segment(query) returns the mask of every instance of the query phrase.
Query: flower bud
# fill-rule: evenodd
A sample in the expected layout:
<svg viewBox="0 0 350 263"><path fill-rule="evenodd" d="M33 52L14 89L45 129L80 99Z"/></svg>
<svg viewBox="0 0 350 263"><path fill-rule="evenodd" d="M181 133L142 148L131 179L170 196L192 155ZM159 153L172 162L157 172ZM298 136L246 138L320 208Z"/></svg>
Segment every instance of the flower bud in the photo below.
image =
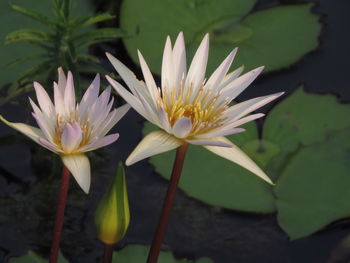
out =
<svg viewBox="0 0 350 263"><path fill-rule="evenodd" d="M124 236L128 228L130 220L130 215L126 183L125 174L123 165L119 162L116 176L101 200L97 208L95 216L95 223L97 230L98 238L103 242L107 244L112 244L116 243L121 240Z"/></svg>

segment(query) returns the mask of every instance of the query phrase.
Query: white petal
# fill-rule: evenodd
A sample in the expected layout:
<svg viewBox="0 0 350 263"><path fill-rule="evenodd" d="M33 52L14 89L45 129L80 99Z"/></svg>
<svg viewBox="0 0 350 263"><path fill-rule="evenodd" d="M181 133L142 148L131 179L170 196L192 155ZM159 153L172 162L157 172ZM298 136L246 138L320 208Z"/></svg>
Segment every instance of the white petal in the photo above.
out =
<svg viewBox="0 0 350 263"><path fill-rule="evenodd" d="M161 76L161 86L164 92L164 88L166 88L168 92L168 93L175 87L174 76L174 71L173 60L171 43L169 35L166 40L165 48L164 49L162 61Z"/></svg>
<svg viewBox="0 0 350 263"><path fill-rule="evenodd" d="M37 143L39 143L38 140L40 138L45 136L41 130L35 127L22 123L16 123L10 122L5 119L0 115L0 120L5 123L5 124L18 131L25 135Z"/></svg>
<svg viewBox="0 0 350 263"><path fill-rule="evenodd" d="M58 89L60 92L62 97L64 96L64 92L66 87L67 81L64 71L63 71L62 67L59 67L58 70Z"/></svg>
<svg viewBox="0 0 350 263"><path fill-rule="evenodd" d="M43 138L40 138L38 139L40 144L46 148L58 154L59 153L63 153L63 151L57 147L57 146Z"/></svg>
<svg viewBox="0 0 350 263"><path fill-rule="evenodd" d="M192 128L192 123L190 119L186 117L182 117L176 121L172 129L172 131L175 137L180 138L186 138L189 134Z"/></svg>
<svg viewBox="0 0 350 263"><path fill-rule="evenodd" d="M113 87L124 100L141 115L148 120L152 122L152 117L147 114L147 113L138 98L137 98L129 92L121 85L117 82L108 76L106 76L106 78Z"/></svg>
<svg viewBox="0 0 350 263"><path fill-rule="evenodd" d="M284 92L280 92L271 95L263 96L251 99L237 104L227 109L223 114L223 116L228 118L230 120L235 121L257 109L278 98L279 97L284 94Z"/></svg>
<svg viewBox="0 0 350 263"><path fill-rule="evenodd" d="M49 117L41 112L37 105L29 98L30 103L34 111L33 116L36 120L37 123L41 130L45 135L45 137L51 141L53 141L54 131L54 125L55 125Z"/></svg>
<svg viewBox="0 0 350 263"><path fill-rule="evenodd" d="M67 112L73 112L75 109L75 94L73 78L72 74L69 70L67 77L67 81L64 95L64 99L65 107Z"/></svg>
<svg viewBox="0 0 350 263"><path fill-rule="evenodd" d="M205 88L213 90L213 92L216 92L219 88L219 84L222 82L230 67L237 52L237 48L234 49L234 50L230 52L230 53L226 58L214 72L208 80L205 85Z"/></svg>
<svg viewBox="0 0 350 263"><path fill-rule="evenodd" d="M240 67L226 75L223 80L220 84L220 86L218 90L219 91L223 88L225 87L234 80L239 77L239 75L243 72L244 68L244 66L242 66Z"/></svg>
<svg viewBox="0 0 350 263"><path fill-rule="evenodd" d="M72 126L70 123L66 123L66 125L62 133L61 139L61 143L64 150L69 153L73 151L73 150L77 148L82 140L82 131L79 124L76 121Z"/></svg>
<svg viewBox="0 0 350 263"><path fill-rule="evenodd" d="M184 143L182 141L167 133L163 131L158 130L152 132L145 137L143 139L129 156L126 161L126 165L131 165L141 160L154 155L169 151L178 147Z"/></svg>
<svg viewBox="0 0 350 263"><path fill-rule="evenodd" d="M174 73L173 71L174 77L174 84L176 87L180 86L182 79L186 74L186 54L184 38L183 32L180 32L177 37L172 53L173 63Z"/></svg>
<svg viewBox="0 0 350 263"><path fill-rule="evenodd" d="M117 133L115 134L111 134L107 136L100 139L95 140L90 144L84 146L79 149L79 151L83 152L92 151L97 149L108 145L111 144L117 140L118 140L119 136L119 134Z"/></svg>
<svg viewBox="0 0 350 263"><path fill-rule="evenodd" d="M168 116L167 111L166 113L164 109L161 105L158 112L160 124L160 127L166 131L166 132L170 133L171 129L171 125L170 125Z"/></svg>
<svg viewBox="0 0 350 263"><path fill-rule="evenodd" d="M226 99L227 98L229 99L228 102L229 103L233 100L249 86L256 78L262 71L264 68L263 66L258 68L257 68L241 76L230 83L225 87L222 90L222 92L220 98Z"/></svg>
<svg viewBox="0 0 350 263"><path fill-rule="evenodd" d="M202 84L204 79L207 64L209 47L209 34L206 34L201 43L195 54L189 69L187 77L185 82L185 86L186 90L184 90L184 94L186 94L187 89L192 85L192 94L196 94L197 91Z"/></svg>
<svg viewBox="0 0 350 263"><path fill-rule="evenodd" d="M204 134L196 136L196 139L211 138L220 136L224 136L241 133L247 130L243 129L244 128L231 128L233 129L228 129L222 130L224 129L217 130Z"/></svg>
<svg viewBox="0 0 350 263"><path fill-rule="evenodd" d="M135 90L142 89L143 87L140 82L136 77L134 73L130 70L121 62L116 58L110 54L108 53L105 54L113 66L119 74L129 88L132 92L134 94L135 94Z"/></svg>
<svg viewBox="0 0 350 263"><path fill-rule="evenodd" d="M225 147L225 148L228 147L228 148L232 147L233 144L230 142L224 142L219 139L219 137L212 137L214 138L209 138L202 140L204 139L198 139L188 140L186 141L192 144L204 146L208 146Z"/></svg>
<svg viewBox="0 0 350 263"><path fill-rule="evenodd" d="M255 120L264 116L266 115L262 113L256 113L258 114L254 114L250 115L238 120L228 124L226 125L225 123L223 126L225 129L229 128L229 129L237 127L251 121Z"/></svg>
<svg viewBox="0 0 350 263"><path fill-rule="evenodd" d="M212 146L205 146L203 147L207 149L215 154L235 163L239 165L253 173L267 182L271 184L273 184L269 177L256 165L254 161L253 161L239 148L235 145L231 145L233 146L229 148L228 148ZM220 141L221 141L225 143L230 143L232 144L231 141L223 137L220 137Z"/></svg>
<svg viewBox="0 0 350 263"><path fill-rule="evenodd" d="M151 72L144 58L140 52L141 51L138 51L138 55L142 71L146 84L147 87L154 101L158 98L158 94L157 87Z"/></svg>
<svg viewBox="0 0 350 263"><path fill-rule="evenodd" d="M75 154L73 155L62 155L61 157L64 164L69 170L72 174L76 180L78 184L87 195L89 192L91 181L91 174L90 163L87 157L83 154Z"/></svg>
<svg viewBox="0 0 350 263"><path fill-rule="evenodd" d="M41 109L47 116L50 116L55 115L54 111L54 107L52 102L49 96L45 90L38 82L34 82L34 86L38 102Z"/></svg>

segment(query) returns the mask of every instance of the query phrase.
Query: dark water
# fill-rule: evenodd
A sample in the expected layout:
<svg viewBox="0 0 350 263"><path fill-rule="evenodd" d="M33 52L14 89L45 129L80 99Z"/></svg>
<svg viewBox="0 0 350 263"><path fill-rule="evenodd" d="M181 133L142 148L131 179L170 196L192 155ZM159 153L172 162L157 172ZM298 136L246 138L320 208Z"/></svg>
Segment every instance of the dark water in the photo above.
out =
<svg viewBox="0 0 350 263"><path fill-rule="evenodd" d="M287 236L278 226L275 215L257 215L214 208L186 196L179 190L165 241L165 249L170 249L178 256L193 258L208 256L218 263L337 263L350 261L349 251L340 246L341 241L350 233L350 224L346 221L338 222L308 237L293 241L289 241ZM0 138L0 263L7 262L8 258L25 254L28 249L33 250L44 256L48 255L49 251L55 204L57 197L60 176L56 172L61 165L58 157L40 148L22 136L12 136L14 130L0 125L0 136L9 135L5 138ZM244 99L263 94L284 90L291 92L300 84L304 84L306 90L313 93L336 94L341 102L350 102L350 88L348 78L350 67L349 56L350 38L348 33L350 4L349 0L319 0L313 11L318 14L322 14L323 31L320 40L320 47L289 69L269 74L262 78L239 98ZM121 139L112 145L89 155L92 162L93 178L90 195L85 195L72 180L62 239L62 251L68 259L75 263L88 263L99 262L102 252L102 246L96 238L93 222L93 214L98 201L112 177L118 161L124 160L141 138L142 118L132 111L113 130L121 133ZM127 169L127 176L132 218L130 228L125 239L115 247L118 249L129 243L150 243L167 185L148 162L143 161ZM17 121L31 120L27 102L0 108L0 112L10 120ZM278 1L265 1L258 1L256 10L280 4ZM105 45L96 48L95 52L102 55L102 50L116 48L111 45ZM123 52L123 47L119 44L119 53L127 59ZM282 4L301 2L284 0Z"/></svg>

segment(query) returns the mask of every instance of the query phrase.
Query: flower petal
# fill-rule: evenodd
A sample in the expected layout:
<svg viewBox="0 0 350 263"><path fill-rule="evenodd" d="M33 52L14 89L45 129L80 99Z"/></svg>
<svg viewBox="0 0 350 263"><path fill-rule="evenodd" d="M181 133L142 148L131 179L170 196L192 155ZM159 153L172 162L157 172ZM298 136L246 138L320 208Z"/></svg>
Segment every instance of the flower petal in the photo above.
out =
<svg viewBox="0 0 350 263"><path fill-rule="evenodd" d="M90 163L87 157L83 154L74 154L72 155L62 155L61 157L64 164L69 170L72 174L76 180L78 184L83 190L87 195L89 192L91 181L91 174Z"/></svg>
<svg viewBox="0 0 350 263"><path fill-rule="evenodd" d="M60 92L62 97L64 96L64 92L66 87L67 81L66 76L61 66L60 68L59 66L58 71L58 89Z"/></svg>
<svg viewBox="0 0 350 263"><path fill-rule="evenodd" d="M218 137L213 137L213 138L199 139L188 140L186 141L192 144L204 146L209 146L224 147L228 147L228 148L232 147L233 144L230 142L224 142L217 138L220 138Z"/></svg>
<svg viewBox="0 0 350 263"><path fill-rule="evenodd" d="M97 73L93 81L89 87L84 94L82 99L79 105L79 116L83 119L84 119L86 110L88 110L94 103L97 99L98 97L100 86L100 77Z"/></svg>
<svg viewBox="0 0 350 263"><path fill-rule="evenodd" d="M220 99L224 99L228 98L228 103L229 103L233 100L249 86L256 78L262 71L264 68L264 66L257 68L239 77L234 80L221 90L221 94ZM218 99L218 103L222 100Z"/></svg>
<svg viewBox="0 0 350 263"><path fill-rule="evenodd" d="M162 59L161 78L161 86L165 95L171 93L169 91L175 88L174 75L174 70L173 57L171 43L170 38L168 35L166 41ZM168 89L166 93L163 90Z"/></svg>
<svg viewBox="0 0 350 263"><path fill-rule="evenodd" d="M77 148L82 140L83 135L82 132L80 125L76 122L74 122L72 126L70 123L66 123L66 125L62 133L61 139L61 143L64 150L68 153L72 152L73 150Z"/></svg>
<svg viewBox="0 0 350 263"><path fill-rule="evenodd" d="M67 81L65 90L64 95L64 99L65 107L67 112L73 112L75 109L75 94L73 78L72 74L69 70L67 77Z"/></svg>
<svg viewBox="0 0 350 263"><path fill-rule="evenodd" d="M114 134L111 134L107 136L100 139L95 140L90 144L84 146L77 150L83 152L92 151L97 149L108 145L111 144L117 140L118 140L119 136L118 132Z"/></svg>
<svg viewBox="0 0 350 263"><path fill-rule="evenodd" d="M40 144L46 148L57 154L59 153L63 153L63 151L57 147L57 146L43 138L40 138L38 139Z"/></svg>
<svg viewBox="0 0 350 263"><path fill-rule="evenodd" d="M0 115L0 120L10 127L20 132L28 137L37 143L39 143L38 140L40 138L45 136L41 130L35 127L22 123L16 123L10 122L5 119Z"/></svg>
<svg viewBox="0 0 350 263"><path fill-rule="evenodd" d="M197 92L197 90L201 87L203 83L206 70L209 48L209 34L207 33L203 39L200 45L195 54L189 69L187 77L185 83L185 88L188 89L192 84L192 95L193 95L191 99L194 99L193 98ZM183 94L186 94L187 90L184 90Z"/></svg>
<svg viewBox="0 0 350 263"><path fill-rule="evenodd" d="M36 94L37 99L40 107L43 113L44 113L48 116L50 116L55 115L54 110L54 106L49 96L45 90L38 82L34 82L34 86Z"/></svg>
<svg viewBox="0 0 350 263"><path fill-rule="evenodd" d="M234 134L242 133L242 132L246 131L245 129L241 128L234 128L230 129L223 129L211 131L211 132L196 136L196 140L197 139L211 138L221 136L226 136Z"/></svg>
<svg viewBox="0 0 350 263"><path fill-rule="evenodd" d="M231 143L233 146L229 148L212 146L204 146L204 149L205 148L213 153L226 159L239 165L253 173L267 182L271 184L273 184L273 183L269 177L256 165L254 161L253 161L239 148L231 142L231 141L224 137L219 137L218 139L224 143Z"/></svg>
<svg viewBox="0 0 350 263"><path fill-rule="evenodd" d="M239 77L239 75L243 72L244 68L244 66L242 66L240 67L226 75L221 83L220 84L220 88L219 86L218 91L225 87L234 80Z"/></svg>
<svg viewBox="0 0 350 263"><path fill-rule="evenodd" d="M148 90L152 97L155 102L159 96L158 94L157 87L151 72L144 58L139 50L138 51L138 56L140 63L141 68Z"/></svg>
<svg viewBox="0 0 350 263"><path fill-rule="evenodd" d="M189 134L192 128L192 123L190 119L186 117L182 117L176 121L172 129L172 131L175 137L180 138L186 138Z"/></svg>
<svg viewBox="0 0 350 263"><path fill-rule="evenodd" d="M118 108L113 110L107 117L105 121L101 126L100 130L97 131L96 135L100 137L101 137L105 136L114 125L127 113L130 108L130 105L128 104L124 104L126 105L121 106Z"/></svg>
<svg viewBox="0 0 350 263"><path fill-rule="evenodd" d="M172 53L173 66L174 72L173 71L174 77L174 85L175 87L180 86L182 80L186 75L186 54L184 37L183 32L180 32L175 42L174 47Z"/></svg>
<svg viewBox="0 0 350 263"><path fill-rule="evenodd" d="M126 161L126 165L131 165L141 160L154 155L169 151L178 147L184 143L182 141L167 133L161 130L157 130L152 132L145 137L143 139L129 156Z"/></svg>

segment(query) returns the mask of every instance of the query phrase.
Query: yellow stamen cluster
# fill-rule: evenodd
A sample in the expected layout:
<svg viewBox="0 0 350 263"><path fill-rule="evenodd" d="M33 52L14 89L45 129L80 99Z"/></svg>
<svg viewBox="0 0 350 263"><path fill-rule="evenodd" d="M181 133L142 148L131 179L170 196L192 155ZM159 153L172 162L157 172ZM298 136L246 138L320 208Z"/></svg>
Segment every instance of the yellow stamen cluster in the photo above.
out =
<svg viewBox="0 0 350 263"><path fill-rule="evenodd" d="M210 90L205 89L203 85L193 95L193 85L190 85L186 91L182 83L179 89L173 88L170 92L165 88L163 88L161 99L158 103L158 106L162 106L167 114L171 127L175 124L177 120L183 117L186 117L190 119L192 123L191 135L206 133L212 129L219 127L225 119L224 118L220 118L222 113L228 106L224 103L215 106L220 94L212 95Z"/></svg>

